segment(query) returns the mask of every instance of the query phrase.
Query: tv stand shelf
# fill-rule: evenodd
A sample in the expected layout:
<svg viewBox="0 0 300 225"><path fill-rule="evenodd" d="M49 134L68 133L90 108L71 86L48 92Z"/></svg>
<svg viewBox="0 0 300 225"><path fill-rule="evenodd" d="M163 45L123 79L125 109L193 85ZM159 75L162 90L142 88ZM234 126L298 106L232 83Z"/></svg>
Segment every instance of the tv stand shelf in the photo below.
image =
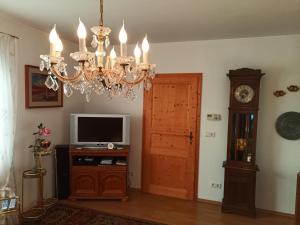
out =
<svg viewBox="0 0 300 225"><path fill-rule="evenodd" d="M128 198L127 190L128 168L128 160L129 146L127 146L122 149L110 150L101 148L97 149L81 148L70 146L70 172L71 194L69 198L72 200L81 199L116 199L127 200ZM101 161L106 159L112 159L112 165L101 164ZM115 164L120 161L124 162L123 166Z"/></svg>

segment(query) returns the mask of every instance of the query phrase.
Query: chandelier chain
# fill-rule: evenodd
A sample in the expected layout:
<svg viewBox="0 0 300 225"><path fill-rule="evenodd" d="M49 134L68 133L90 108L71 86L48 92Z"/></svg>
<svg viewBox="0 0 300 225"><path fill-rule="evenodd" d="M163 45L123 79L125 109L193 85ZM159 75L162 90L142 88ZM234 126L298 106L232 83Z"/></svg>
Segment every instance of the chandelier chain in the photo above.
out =
<svg viewBox="0 0 300 225"><path fill-rule="evenodd" d="M103 26L104 25L103 16L103 0L100 0L100 26Z"/></svg>

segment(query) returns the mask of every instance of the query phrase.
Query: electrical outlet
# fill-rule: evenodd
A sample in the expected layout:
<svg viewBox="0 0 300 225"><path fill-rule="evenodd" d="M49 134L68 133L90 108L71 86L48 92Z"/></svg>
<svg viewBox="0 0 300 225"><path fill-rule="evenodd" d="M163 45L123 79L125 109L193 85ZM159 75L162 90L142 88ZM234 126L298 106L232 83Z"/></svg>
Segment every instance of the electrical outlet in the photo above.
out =
<svg viewBox="0 0 300 225"><path fill-rule="evenodd" d="M206 132L205 135L207 137L216 137L216 132Z"/></svg>
<svg viewBox="0 0 300 225"><path fill-rule="evenodd" d="M218 189L222 189L222 184L214 183L212 183L211 186L211 188Z"/></svg>

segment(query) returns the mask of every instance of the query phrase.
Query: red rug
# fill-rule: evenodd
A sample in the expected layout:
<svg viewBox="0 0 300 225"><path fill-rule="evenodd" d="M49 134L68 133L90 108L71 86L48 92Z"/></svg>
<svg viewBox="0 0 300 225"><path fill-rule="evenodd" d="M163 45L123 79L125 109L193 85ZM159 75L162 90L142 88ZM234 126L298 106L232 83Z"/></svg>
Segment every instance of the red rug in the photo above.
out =
<svg viewBox="0 0 300 225"><path fill-rule="evenodd" d="M42 219L41 225L164 225L162 224L143 220L134 218L119 216L101 212L91 209L79 208L64 204L58 203L47 211L46 215Z"/></svg>

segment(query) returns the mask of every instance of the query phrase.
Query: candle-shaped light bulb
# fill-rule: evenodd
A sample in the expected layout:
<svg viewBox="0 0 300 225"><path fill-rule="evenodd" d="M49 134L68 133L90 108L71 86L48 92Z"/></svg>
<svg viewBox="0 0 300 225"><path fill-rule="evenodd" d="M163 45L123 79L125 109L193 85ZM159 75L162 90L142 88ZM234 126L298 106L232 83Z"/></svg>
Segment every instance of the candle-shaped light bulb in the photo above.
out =
<svg viewBox="0 0 300 225"><path fill-rule="evenodd" d="M79 17L79 25L77 31L77 35L79 39L85 39L87 35L87 33L86 29L84 25L80 19Z"/></svg>
<svg viewBox="0 0 300 225"><path fill-rule="evenodd" d="M125 44L127 41L127 35L124 24L124 20L123 22L123 25L119 33L119 37L120 43Z"/></svg>
<svg viewBox="0 0 300 225"><path fill-rule="evenodd" d="M134 53L136 61L136 64L140 64L141 50L138 45L138 44L137 42L135 49L134 48Z"/></svg>
<svg viewBox="0 0 300 225"><path fill-rule="evenodd" d="M116 59L117 56L115 51L114 47L113 47L110 53L110 58L112 59Z"/></svg>
<svg viewBox="0 0 300 225"><path fill-rule="evenodd" d="M53 56L55 56L56 49L56 45L55 47L58 38L59 38L57 33L56 30L56 26L55 24L51 31L49 35L50 47L50 54L48 55Z"/></svg>
<svg viewBox="0 0 300 225"><path fill-rule="evenodd" d="M56 25L54 25L54 26L50 32L49 37L49 39L50 43L56 44L55 43L58 37L58 35L56 31Z"/></svg>
<svg viewBox="0 0 300 225"><path fill-rule="evenodd" d="M55 46L56 56L60 57L61 55L62 50L63 52L63 44L60 38L59 39L59 35L58 38L55 44Z"/></svg>
<svg viewBox="0 0 300 225"><path fill-rule="evenodd" d="M148 54L150 46L147 38L147 35L146 35L142 43L143 57L143 63L148 64Z"/></svg>
<svg viewBox="0 0 300 225"><path fill-rule="evenodd" d="M55 45L56 49L56 52L62 52L63 50L63 44L60 38L58 36L58 38Z"/></svg>
<svg viewBox="0 0 300 225"><path fill-rule="evenodd" d="M127 48L126 44L127 40L127 35L124 24L124 20L123 23L123 25L119 33L120 49L120 56L123 57L121 56L126 56L127 54Z"/></svg>
<svg viewBox="0 0 300 225"><path fill-rule="evenodd" d="M87 51L86 46L86 39L87 33L86 29L84 25L80 19L79 17L79 25L77 30L77 34L79 39L79 51L81 52L85 52Z"/></svg>
<svg viewBox="0 0 300 225"><path fill-rule="evenodd" d="M110 56L111 68L113 68L115 64L117 55L116 54L114 47L113 47L110 53Z"/></svg>

